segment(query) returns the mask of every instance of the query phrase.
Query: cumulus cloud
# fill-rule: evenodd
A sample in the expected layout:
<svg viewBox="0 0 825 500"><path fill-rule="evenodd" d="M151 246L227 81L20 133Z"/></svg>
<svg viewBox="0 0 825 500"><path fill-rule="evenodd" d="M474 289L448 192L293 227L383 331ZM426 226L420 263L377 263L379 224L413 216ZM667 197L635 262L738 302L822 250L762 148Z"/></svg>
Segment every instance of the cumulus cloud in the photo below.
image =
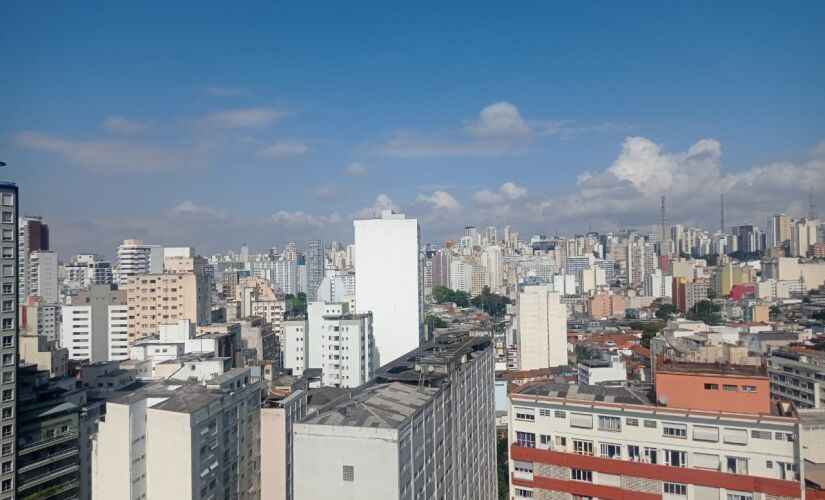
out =
<svg viewBox="0 0 825 500"><path fill-rule="evenodd" d="M369 168L364 164L360 162L353 162L346 167L344 171L346 175L353 176L367 176L370 172Z"/></svg>
<svg viewBox="0 0 825 500"><path fill-rule="evenodd" d="M126 118L118 116L109 116L103 123L103 127L110 132L117 132L134 133L142 131L152 126L152 122L141 122L130 120Z"/></svg>
<svg viewBox="0 0 825 500"><path fill-rule="evenodd" d="M495 191L484 189L474 193L473 197L475 201L483 205L498 205L520 199L527 195L527 191L524 187L519 186L512 182L505 182Z"/></svg>
<svg viewBox="0 0 825 500"><path fill-rule="evenodd" d="M500 100L483 108L476 119L465 121L461 130L449 130L445 132L424 133L410 130L396 130L380 143L368 145L363 148L367 153L379 156L406 158L497 156L519 154L529 150L531 143L543 136L558 136L563 139L570 139L589 132L614 130L628 125L616 122L583 126L570 122L554 120L529 120L523 117L519 109L512 103Z"/></svg>
<svg viewBox="0 0 825 500"><path fill-rule="evenodd" d="M399 205L392 200L388 194L384 193L381 193L376 196L375 200L371 206L363 208L350 215L354 219L369 219L378 216L382 210L389 209L398 212L401 210Z"/></svg>
<svg viewBox="0 0 825 500"><path fill-rule="evenodd" d="M428 196L421 194L417 195L419 201L431 204L435 209L453 210L457 210L461 208L460 204L453 195L445 191L437 191L432 192L432 195Z"/></svg>
<svg viewBox="0 0 825 500"><path fill-rule="evenodd" d="M172 217L194 217L207 219L222 220L226 218L226 214L224 211L205 206L199 205L190 200L186 200L179 204L169 210L169 215Z"/></svg>
<svg viewBox="0 0 825 500"><path fill-rule="evenodd" d="M258 150L259 155L265 158L277 158L293 156L300 156L305 154L309 151L309 147L307 144L294 140L284 140L276 142L276 143Z"/></svg>
<svg viewBox="0 0 825 500"><path fill-rule="evenodd" d="M311 226L319 228L328 225L341 224L342 218L339 214L335 213L326 216L316 215L312 215L302 211L293 211L281 210L273 214L270 218L272 222L288 226Z"/></svg>
<svg viewBox="0 0 825 500"><path fill-rule="evenodd" d="M211 113L204 116L199 119L199 123L205 126L217 128L235 129L240 128L258 128L267 127L271 125L275 122L290 115L289 113L282 111L264 107L226 110Z"/></svg>
<svg viewBox="0 0 825 500"><path fill-rule="evenodd" d="M127 172L144 172L184 166L190 163L189 155L165 146L151 143L116 140L108 141L76 141L38 132L29 131L20 133L15 136L16 143L26 148L50 153L72 164L106 173Z"/></svg>

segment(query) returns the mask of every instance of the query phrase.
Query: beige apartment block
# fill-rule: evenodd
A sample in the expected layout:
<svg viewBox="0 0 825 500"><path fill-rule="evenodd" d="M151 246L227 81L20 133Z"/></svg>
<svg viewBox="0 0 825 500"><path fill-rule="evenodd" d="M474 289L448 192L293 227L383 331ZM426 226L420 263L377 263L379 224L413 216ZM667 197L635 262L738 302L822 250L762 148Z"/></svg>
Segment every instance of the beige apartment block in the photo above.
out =
<svg viewBox="0 0 825 500"><path fill-rule="evenodd" d="M160 324L176 324L179 320L186 319L195 324L209 324L211 315L209 290L205 290L204 280L199 275L192 273L181 273L177 274L154 274L130 276L127 284L128 324L129 343L158 333Z"/></svg>

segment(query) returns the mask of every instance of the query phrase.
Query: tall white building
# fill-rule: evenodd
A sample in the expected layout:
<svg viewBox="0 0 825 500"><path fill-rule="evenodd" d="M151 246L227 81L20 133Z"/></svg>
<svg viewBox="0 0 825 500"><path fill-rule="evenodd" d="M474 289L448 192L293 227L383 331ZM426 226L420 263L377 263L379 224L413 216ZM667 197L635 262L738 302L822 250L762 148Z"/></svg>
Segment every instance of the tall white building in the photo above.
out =
<svg viewBox="0 0 825 500"><path fill-rule="evenodd" d="M391 500L395 499L492 500L496 498L494 367L492 343L489 337L476 337L465 334L445 334L413 353L415 360L396 360L377 370L375 379L317 413L293 425L294 485L295 499L328 499Z"/></svg>
<svg viewBox="0 0 825 500"><path fill-rule="evenodd" d="M463 260L456 259L450 262L449 283L449 288L456 291L462 291L467 293L471 293L472 287L472 280L475 268L473 264Z"/></svg>
<svg viewBox="0 0 825 500"><path fill-rule="evenodd" d="M645 277L645 283L644 285L645 295L655 298L668 298L672 297L672 290L673 276L664 274L661 269L657 269L651 274Z"/></svg>
<svg viewBox="0 0 825 500"><path fill-rule="evenodd" d="M22 236L23 231L18 232L18 188L14 183L0 182L0 259L0 284L3 296L0 311L0 326L3 332L0 347L0 355L3 361L3 367L0 373L0 412L9 419L3 421L0 437L0 494L4 498L14 498L16 485L17 427L18 386L16 374L18 362L19 336L18 307L19 267L18 257L22 259L18 238Z"/></svg>
<svg viewBox="0 0 825 500"><path fill-rule="evenodd" d="M59 299L58 274L58 260L56 252L38 250L30 253L29 258L29 285L30 295L35 297L45 303L53 304L58 303Z"/></svg>
<svg viewBox="0 0 825 500"><path fill-rule="evenodd" d="M128 283L128 277L133 275L156 274L162 273L164 268L164 255L162 246L144 244L143 240L133 239L127 239L118 247L117 254L118 261L116 281L120 288L125 289Z"/></svg>
<svg viewBox="0 0 825 500"><path fill-rule="evenodd" d="M518 294L517 312L518 316L518 342L519 370L528 370L546 368L567 365L568 361L567 352L567 310L565 305L560 302L560 293L551 291L551 287L544 285L525 286L523 291Z"/></svg>
<svg viewBox="0 0 825 500"><path fill-rule="evenodd" d="M113 282L113 272L111 262L104 260L102 256L94 254L81 254L73 257L72 261L64 267L65 273L65 278L64 282L70 282L74 288L86 288L93 284L109 284Z"/></svg>
<svg viewBox="0 0 825 500"><path fill-rule="evenodd" d="M492 293L501 293L504 282L503 261L501 249L498 245L492 245L485 248L481 255L482 266L485 268L485 285L489 287Z"/></svg>
<svg viewBox="0 0 825 500"><path fill-rule="evenodd" d="M113 290L111 285L92 285L89 290L81 292L71 299L71 305L63 306L60 345L69 350L69 359L88 360L92 363L103 361L128 359L128 310L126 290Z"/></svg>
<svg viewBox="0 0 825 500"><path fill-rule="evenodd" d="M221 498L258 499L260 495L260 382L252 382L249 370L236 368L203 383L178 380L167 380L146 386L107 402L107 418L101 421L93 448L92 485L94 499L200 499Z"/></svg>
<svg viewBox="0 0 825 500"><path fill-rule="evenodd" d="M356 247L358 252L356 300L358 312L372 312L374 333L380 362L386 363L418 347L423 337L423 304L419 250L420 246L420 234L417 219L407 219L404 214L397 214L390 210L382 210L380 219L354 221Z"/></svg>
<svg viewBox="0 0 825 500"><path fill-rule="evenodd" d="M285 326L284 367L292 370L293 374L300 377L307 368L322 368L322 385L337 387L356 387L365 383L372 378L377 364L372 326L372 315L368 313L355 314L350 312L348 303L331 303L316 301L308 304L307 319L287 320Z"/></svg>

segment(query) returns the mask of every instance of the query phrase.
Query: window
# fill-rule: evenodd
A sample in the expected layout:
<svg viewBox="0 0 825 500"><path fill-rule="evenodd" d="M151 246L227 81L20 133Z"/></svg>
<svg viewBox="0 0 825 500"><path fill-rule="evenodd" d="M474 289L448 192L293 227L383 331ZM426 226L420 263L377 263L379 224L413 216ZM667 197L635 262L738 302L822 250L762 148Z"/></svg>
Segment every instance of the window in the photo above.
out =
<svg viewBox="0 0 825 500"><path fill-rule="evenodd" d="M746 458L736 457L726 457L726 471L730 473L741 474L748 474L748 462Z"/></svg>
<svg viewBox="0 0 825 500"><path fill-rule="evenodd" d="M617 444L607 443L600 443L600 455L602 458L621 459L621 445Z"/></svg>
<svg viewBox="0 0 825 500"><path fill-rule="evenodd" d="M547 417L551 416L551 413L549 409L539 409L539 415L542 416Z"/></svg>
<svg viewBox="0 0 825 500"><path fill-rule="evenodd" d="M681 424L665 423L663 426L663 435L668 437L685 438L687 437L687 429L685 424Z"/></svg>
<svg viewBox="0 0 825 500"><path fill-rule="evenodd" d="M628 460L635 461L641 461L640 449L639 445L627 445Z"/></svg>
<svg viewBox="0 0 825 500"><path fill-rule="evenodd" d="M354 480L354 466L348 465L343 465L343 480L349 482L355 481Z"/></svg>
<svg viewBox="0 0 825 500"><path fill-rule="evenodd" d="M7 295L10 294L14 293L13 283L5 282L7 283L2 283L2 293Z"/></svg>
<svg viewBox="0 0 825 500"><path fill-rule="evenodd" d="M593 428L593 416L589 414L571 413L570 420L570 426L573 427L591 429Z"/></svg>
<svg viewBox="0 0 825 500"><path fill-rule="evenodd" d="M719 386L718 384L710 383L705 383L704 385L704 389L707 390L713 390L717 391L719 390Z"/></svg>
<svg viewBox="0 0 825 500"><path fill-rule="evenodd" d="M769 431L752 430L751 433L751 437L757 439L764 439L768 440L772 439L772 433Z"/></svg>
<svg viewBox="0 0 825 500"><path fill-rule="evenodd" d="M774 465L773 461L769 460L767 461L766 462L766 468L769 469L773 469L773 465Z"/></svg>
<svg viewBox="0 0 825 500"><path fill-rule="evenodd" d="M565 447L567 446L566 437L560 436L556 436L555 441L556 445L559 447Z"/></svg>
<svg viewBox="0 0 825 500"><path fill-rule="evenodd" d="M619 417L599 416L598 418L599 430L620 431L621 429L621 420Z"/></svg>
<svg viewBox="0 0 825 500"><path fill-rule="evenodd" d="M627 426L638 426L639 424L639 422L637 418L626 418L625 422Z"/></svg>
<svg viewBox="0 0 825 500"><path fill-rule="evenodd" d="M737 392L737 386L735 385L729 385L725 384L724 386L723 384L723 390L729 392Z"/></svg>
<svg viewBox="0 0 825 500"><path fill-rule="evenodd" d="M518 498L533 498L533 490L530 490L516 487L515 490L515 496Z"/></svg>
<svg viewBox="0 0 825 500"><path fill-rule="evenodd" d="M558 410L554 412L554 416L557 418L566 418L566 412L564 411L558 411Z"/></svg>
<svg viewBox="0 0 825 500"><path fill-rule="evenodd" d="M719 456L714 454L700 453L694 453L692 466L698 468L713 470L719 471L720 461Z"/></svg>
<svg viewBox="0 0 825 500"><path fill-rule="evenodd" d="M657 422L653 420L644 420L644 427L649 428L657 428Z"/></svg>
<svg viewBox="0 0 825 500"><path fill-rule="evenodd" d="M665 454L665 465L677 467L686 467L687 463L686 452L677 450L664 450Z"/></svg>
<svg viewBox="0 0 825 500"><path fill-rule="evenodd" d="M747 393L756 393L757 391L757 387L755 386L742 386L740 391Z"/></svg>
<svg viewBox="0 0 825 500"><path fill-rule="evenodd" d="M583 469L579 469L573 468L571 471L571 479L575 481L593 482L593 475L592 471Z"/></svg>
<svg viewBox="0 0 825 500"><path fill-rule="evenodd" d="M14 206L14 195L11 193L3 193L2 196L2 204L3 206L12 207Z"/></svg>
<svg viewBox="0 0 825 500"><path fill-rule="evenodd" d="M2 489L2 492L7 492L11 491L12 487L12 483L11 479L7 479L2 481L2 486L0 486L0 489Z"/></svg>
<svg viewBox="0 0 825 500"><path fill-rule="evenodd" d="M727 500L753 500L753 498L751 494L745 493L734 492L732 493L728 493L727 496Z"/></svg>
<svg viewBox="0 0 825 500"><path fill-rule="evenodd" d="M679 483L663 482L663 492L668 495L687 496L687 485Z"/></svg>
<svg viewBox="0 0 825 500"><path fill-rule="evenodd" d="M12 389L3 389L2 392L2 401L5 402L12 401L14 398L14 390Z"/></svg>
<svg viewBox="0 0 825 500"><path fill-rule="evenodd" d="M12 443L4 443L1 450L0 451L0 455L5 456L11 455L13 452L13 447Z"/></svg>
<svg viewBox="0 0 825 500"><path fill-rule="evenodd" d="M693 428L693 439L699 441L718 442L719 438L719 429L716 427L702 426L698 426L694 425Z"/></svg>
<svg viewBox="0 0 825 500"><path fill-rule="evenodd" d="M656 448L645 448L644 455L644 461L653 464L658 464L658 452Z"/></svg>
<svg viewBox="0 0 825 500"><path fill-rule="evenodd" d="M724 437L723 441L728 444L738 444L743 445L747 444L748 433L746 429L724 428Z"/></svg>
<svg viewBox="0 0 825 500"><path fill-rule="evenodd" d="M533 462L529 462L514 460L514 471L519 472L531 474L533 473Z"/></svg>
<svg viewBox="0 0 825 500"><path fill-rule="evenodd" d="M518 420L535 421L535 414L533 409L519 408L515 408L515 418Z"/></svg>
<svg viewBox="0 0 825 500"><path fill-rule="evenodd" d="M552 444L552 439L550 435L542 434L540 434L539 437L540 444L545 446L546 447L550 447L548 446Z"/></svg>
<svg viewBox="0 0 825 500"><path fill-rule="evenodd" d="M593 456L593 442L591 441L579 440L575 439L572 441L573 445L573 453L583 455Z"/></svg>
<svg viewBox="0 0 825 500"><path fill-rule="evenodd" d="M535 434L526 432L516 432L516 441L518 446L531 448L535 448Z"/></svg>
<svg viewBox="0 0 825 500"><path fill-rule="evenodd" d="M794 441L794 434L790 433L776 432L775 435L775 439L782 441L787 441L791 442Z"/></svg>

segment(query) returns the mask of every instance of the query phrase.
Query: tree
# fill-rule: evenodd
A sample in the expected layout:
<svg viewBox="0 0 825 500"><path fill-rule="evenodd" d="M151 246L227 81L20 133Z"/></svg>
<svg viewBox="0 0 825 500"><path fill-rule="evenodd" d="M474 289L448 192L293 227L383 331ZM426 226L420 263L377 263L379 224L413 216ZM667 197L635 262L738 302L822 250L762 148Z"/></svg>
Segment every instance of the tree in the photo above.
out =
<svg viewBox="0 0 825 500"><path fill-rule="evenodd" d="M307 311L306 294L302 292L298 292L297 296L290 294L285 294L285 300L290 301L291 305L292 313L296 315L304 315Z"/></svg>
<svg viewBox="0 0 825 500"><path fill-rule="evenodd" d="M782 310L779 306L775 305L771 305L769 311L769 315L770 319L775 319L782 315Z"/></svg>
<svg viewBox="0 0 825 500"><path fill-rule="evenodd" d="M435 286L432 290L432 296L435 303L440 304L449 302L453 302L454 291L446 287L442 286Z"/></svg>
<svg viewBox="0 0 825 500"><path fill-rule="evenodd" d="M675 305L671 304L662 304L657 310L655 314L656 318L663 320L667 320L672 316L678 313L678 310Z"/></svg>
<svg viewBox="0 0 825 500"><path fill-rule="evenodd" d="M812 314L811 317L812 319L820 321L825 321L825 310L821 310Z"/></svg>
<svg viewBox="0 0 825 500"><path fill-rule="evenodd" d="M708 300L702 300L694 305L686 315L687 319L697 321L703 321L709 325L717 325L721 319L719 314L720 308L719 306Z"/></svg>
<svg viewBox="0 0 825 500"><path fill-rule="evenodd" d="M471 302L474 307L481 308L491 316L497 317L503 315L506 310L506 305L511 303L510 299L504 296L491 293L489 287L485 286L482 291L482 294L473 298Z"/></svg>
<svg viewBox="0 0 825 500"><path fill-rule="evenodd" d="M448 323L441 318L437 316L433 315L427 315L425 319L425 323L427 324L429 332L437 328L444 328L448 326Z"/></svg>

